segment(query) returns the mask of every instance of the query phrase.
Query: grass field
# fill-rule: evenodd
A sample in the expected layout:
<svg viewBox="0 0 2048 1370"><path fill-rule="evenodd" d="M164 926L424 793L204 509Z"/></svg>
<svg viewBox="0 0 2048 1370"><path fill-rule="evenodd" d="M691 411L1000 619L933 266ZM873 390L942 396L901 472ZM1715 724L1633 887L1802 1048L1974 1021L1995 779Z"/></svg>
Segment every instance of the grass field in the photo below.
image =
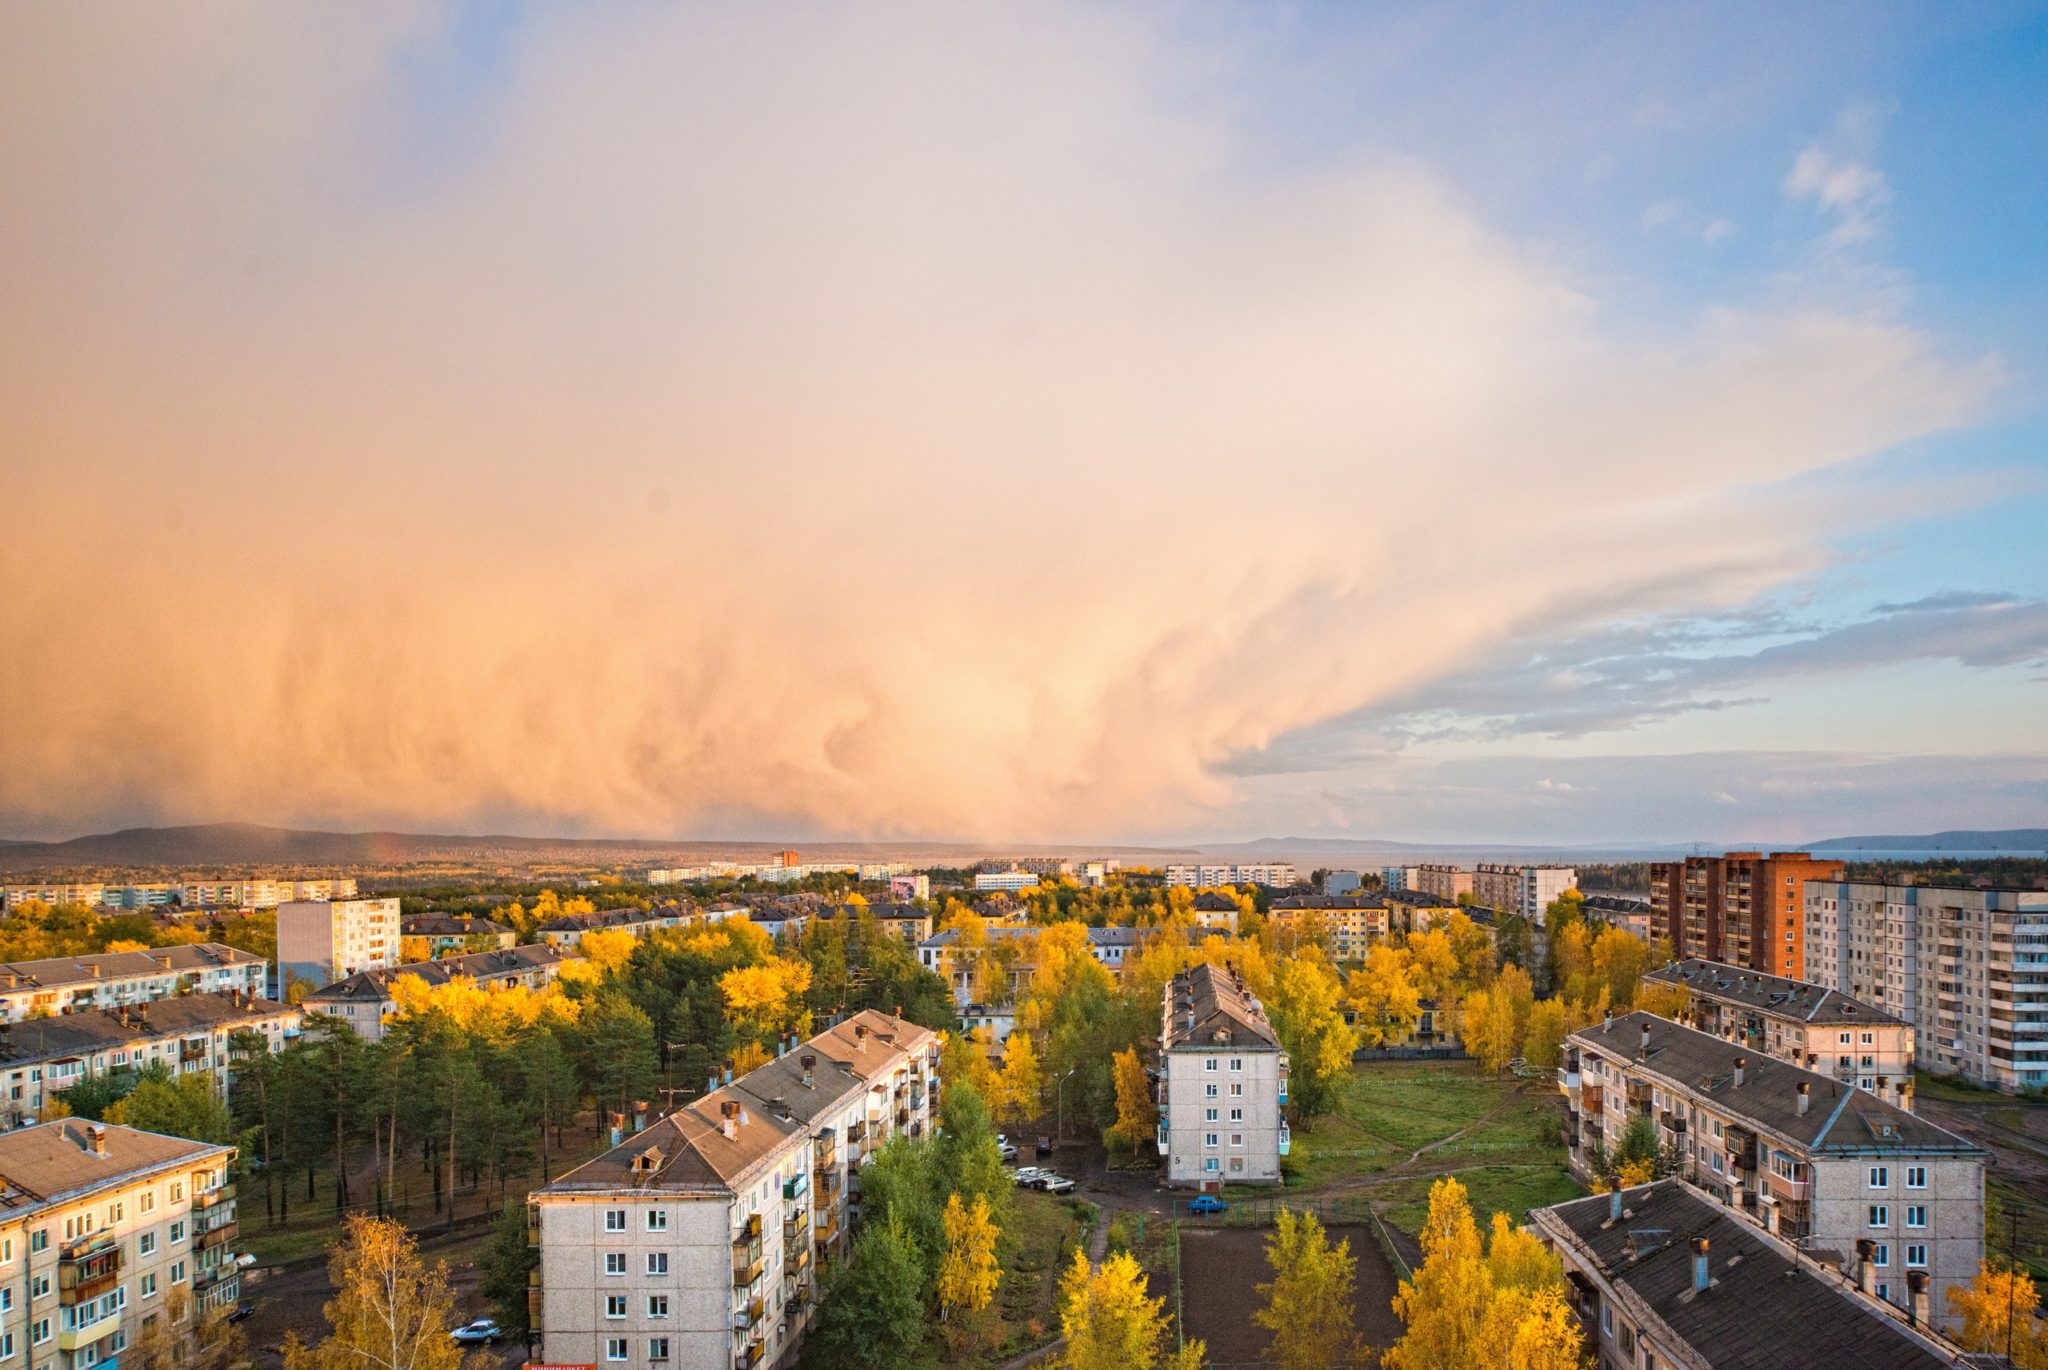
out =
<svg viewBox="0 0 2048 1370"><path fill-rule="evenodd" d="M999 1355L1011 1355L1043 1344L1057 1334L1057 1317L1052 1307L1058 1281L1075 1248L1085 1246L1097 1215L1093 1205L1021 1189L1016 1192L1012 1218L1001 1249L1002 1273L995 1306L1000 1310Z"/></svg>
<svg viewBox="0 0 2048 1370"><path fill-rule="evenodd" d="M1511 1099L1516 1081L1489 1076L1472 1063L1378 1062L1356 1067L1332 1114L1316 1120L1312 1130L1296 1129L1287 1168L1290 1184L1319 1184L1339 1179L1377 1174L1404 1162L1420 1148L1437 1143L1474 1124ZM1563 1157L1556 1138L1556 1112L1534 1093L1512 1104L1506 1112L1442 1149L1446 1157L1496 1161L1535 1161Z"/></svg>
<svg viewBox="0 0 2048 1370"><path fill-rule="evenodd" d="M1455 1171L1456 1178L1467 1187L1469 1201L1483 1229L1493 1212L1504 1211L1519 1225L1529 1208L1545 1206L1584 1196L1587 1191L1557 1163L1545 1164L1482 1165ZM1374 1192L1385 1205L1382 1213L1387 1223L1412 1237L1419 1234L1426 1218L1430 1186L1442 1175L1429 1175L1394 1181Z"/></svg>

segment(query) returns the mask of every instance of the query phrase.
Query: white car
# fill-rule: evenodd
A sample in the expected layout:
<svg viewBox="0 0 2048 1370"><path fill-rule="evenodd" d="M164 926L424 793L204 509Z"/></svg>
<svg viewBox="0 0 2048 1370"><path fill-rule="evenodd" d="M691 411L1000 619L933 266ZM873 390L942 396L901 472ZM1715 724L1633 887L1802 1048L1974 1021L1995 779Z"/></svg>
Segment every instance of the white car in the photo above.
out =
<svg viewBox="0 0 2048 1370"><path fill-rule="evenodd" d="M1027 1187L1034 1187L1041 1181L1052 1173L1037 1167L1023 1167L1012 1172L1012 1178L1016 1184Z"/></svg>
<svg viewBox="0 0 2048 1370"><path fill-rule="evenodd" d="M1072 1192L1075 1188L1075 1182L1059 1175L1048 1173L1036 1186L1045 1192L1057 1195Z"/></svg>
<svg viewBox="0 0 2048 1370"><path fill-rule="evenodd" d="M1018 1151L1014 1144L1010 1144L1006 1142L999 1142L999 1156L1002 1161L1007 1162L1014 1161L1017 1157Z"/></svg>

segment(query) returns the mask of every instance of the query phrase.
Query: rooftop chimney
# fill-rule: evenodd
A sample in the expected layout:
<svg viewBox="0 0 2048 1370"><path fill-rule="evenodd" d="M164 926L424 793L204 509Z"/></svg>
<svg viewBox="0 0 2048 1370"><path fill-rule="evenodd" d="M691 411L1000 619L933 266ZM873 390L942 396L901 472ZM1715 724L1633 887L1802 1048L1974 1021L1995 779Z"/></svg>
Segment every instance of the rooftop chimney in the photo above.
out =
<svg viewBox="0 0 2048 1370"><path fill-rule="evenodd" d="M1928 1288L1928 1275L1925 1270L1915 1269L1907 1271L1907 1281L1909 1292L1909 1323L1916 1327L1927 1326L1930 1321L1930 1298Z"/></svg>
<svg viewBox="0 0 2048 1370"><path fill-rule="evenodd" d="M739 1108L737 1102L728 1100L721 1103L721 1131L728 1140L736 1139Z"/></svg>
<svg viewBox="0 0 2048 1370"><path fill-rule="evenodd" d="M1619 1185L1610 1192L1608 1221L1610 1225L1617 1224L1622 1220L1623 1212L1623 1195Z"/></svg>
<svg viewBox="0 0 2048 1370"><path fill-rule="evenodd" d="M866 1036L866 1028L864 1024L857 1022L854 1026L854 1033L857 1045L864 1047L864 1040Z"/></svg>
<svg viewBox="0 0 2048 1370"><path fill-rule="evenodd" d="M1709 1239L1702 1237L1692 1239L1692 1289L1695 1294L1705 1293L1711 1283L1709 1269Z"/></svg>
<svg viewBox="0 0 2048 1370"><path fill-rule="evenodd" d="M1810 1084L1802 1081L1797 1086L1797 1115L1806 1116L1810 1106Z"/></svg>
<svg viewBox="0 0 2048 1370"><path fill-rule="evenodd" d="M1603 1033L1611 1031L1613 1016L1611 1010L1605 1013L1603 1020Z"/></svg>
<svg viewBox="0 0 2048 1370"><path fill-rule="evenodd" d="M1858 1283L1862 1293L1869 1296L1875 1297L1875 1268L1873 1262L1875 1243L1870 1239L1859 1239L1856 1244L1858 1267Z"/></svg>
<svg viewBox="0 0 2048 1370"><path fill-rule="evenodd" d="M1651 1042L1651 1029L1649 1024L1646 1022L1641 1025L1640 1044L1641 1054L1646 1056L1650 1052Z"/></svg>
<svg viewBox="0 0 2048 1370"><path fill-rule="evenodd" d="M1734 1060L1733 1082L1735 1087L1740 1088L1745 1081L1746 1057L1738 1055Z"/></svg>
<svg viewBox="0 0 2048 1370"><path fill-rule="evenodd" d="M86 1145L93 1155L104 1157L106 1153L106 1128L100 1123L89 1123L86 1127Z"/></svg>
<svg viewBox="0 0 2048 1370"><path fill-rule="evenodd" d="M722 1083L729 1086L733 1080L733 1061L728 1057L723 1063L722 1070Z"/></svg>
<svg viewBox="0 0 2048 1370"><path fill-rule="evenodd" d="M805 1087L812 1087L814 1080L815 1055L806 1052L800 1059L802 1070L802 1080Z"/></svg>

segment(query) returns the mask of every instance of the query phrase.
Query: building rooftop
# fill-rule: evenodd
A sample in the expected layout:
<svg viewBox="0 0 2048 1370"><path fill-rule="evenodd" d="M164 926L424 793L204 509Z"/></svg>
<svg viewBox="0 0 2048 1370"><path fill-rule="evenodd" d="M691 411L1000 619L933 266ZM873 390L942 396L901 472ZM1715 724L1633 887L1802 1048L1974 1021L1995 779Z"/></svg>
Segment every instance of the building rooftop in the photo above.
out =
<svg viewBox="0 0 2048 1370"><path fill-rule="evenodd" d="M539 1192L546 1193L645 1187L706 1194L731 1193L732 1185L793 1135L812 1132L815 1119L844 1107L901 1053L928 1049L938 1042L937 1034L912 1022L867 1009L732 1082L674 1110L602 1155L571 1171ZM813 1057L808 1073L802 1062Z"/></svg>
<svg viewBox="0 0 2048 1370"><path fill-rule="evenodd" d="M668 901L648 909L642 909L634 906L563 915L540 925L538 932L584 932L633 926L643 923L685 916L694 911L694 904L687 901Z"/></svg>
<svg viewBox="0 0 2048 1370"><path fill-rule="evenodd" d="M1723 1001L1735 1002L1765 1014L1817 1025L1875 1024L1901 1026L1904 1021L1871 1004L1813 983L1751 971L1737 966L1695 957L1645 974L1644 979L1681 985L1696 993Z"/></svg>
<svg viewBox="0 0 2048 1370"><path fill-rule="evenodd" d="M460 976L482 981L519 975L575 958L542 943L359 972L306 996L305 1003L344 1001L381 1001L391 998L390 987L403 976L418 976L430 986L445 984Z"/></svg>
<svg viewBox="0 0 2048 1370"><path fill-rule="evenodd" d="M1569 1034L1569 1042L1636 1064L1700 1094L1720 1109L1790 1140L1810 1153L1858 1154L1872 1152L1940 1153L1979 1157L1984 1153L1970 1142L1888 1102L1875 1094L1642 1011ZM1808 1086L1809 1108L1803 1116L1798 1110L1798 1085ZM1743 1083L1734 1082L1735 1061L1744 1059Z"/></svg>
<svg viewBox="0 0 2048 1370"><path fill-rule="evenodd" d="M1385 892L1378 897L1387 902L1396 902L1406 905L1431 908L1458 909L1463 907L1454 899L1418 890L1406 889Z"/></svg>
<svg viewBox="0 0 2048 1370"><path fill-rule="evenodd" d="M873 901L864 906L846 904L830 906L820 916L858 916L864 912L880 920L902 919L917 920L932 917L932 912L929 908L908 902Z"/></svg>
<svg viewBox="0 0 2048 1370"><path fill-rule="evenodd" d="M1647 913L1651 911L1651 897L1647 894L1594 893L1585 895L1582 907L1585 912L1616 914L1628 914Z"/></svg>
<svg viewBox="0 0 2048 1370"><path fill-rule="evenodd" d="M296 1011L285 1004L255 996L220 993L205 993L165 998L146 1004L37 1018L10 1025L0 1035L0 1066L63 1059L92 1053L148 1038L203 1032Z"/></svg>
<svg viewBox="0 0 2048 1370"><path fill-rule="evenodd" d="M1275 912L1315 910L1374 910L1384 908L1384 900L1378 895L1349 894L1343 895L1289 895L1274 899L1269 907Z"/></svg>
<svg viewBox="0 0 2048 1370"><path fill-rule="evenodd" d="M1871 1301L1800 1260L1787 1249L1680 1181L1668 1180L1624 1193L1624 1217L1610 1226L1610 1197L1595 1196L1536 1211L1538 1230L1567 1234L1571 1245L1613 1285L1633 1296L1710 1365L1736 1370L1935 1370L1963 1363L1944 1344L1915 1333ZM1695 1295L1692 1241L1706 1238L1710 1286Z"/></svg>
<svg viewBox="0 0 2048 1370"><path fill-rule="evenodd" d="M1207 1050L1217 1047L1278 1049L1277 1036L1261 1004L1234 971L1203 962L1176 976L1165 988L1165 1035L1161 1049Z"/></svg>
<svg viewBox="0 0 2048 1370"><path fill-rule="evenodd" d="M1089 942L1096 947L1133 947L1156 933L1157 929L1128 927L1087 927L1085 931ZM1025 924L991 924L983 930L990 938L1010 938L1034 936L1046 930L1047 925ZM957 932L949 929L935 934L919 943L919 947L941 947L950 945L959 939Z"/></svg>
<svg viewBox="0 0 2048 1370"><path fill-rule="evenodd" d="M444 913L428 913L402 915L401 936L444 937L479 935L500 936L513 932L512 928L481 918L466 918Z"/></svg>
<svg viewBox="0 0 2048 1370"><path fill-rule="evenodd" d="M125 1177L172 1164L228 1155L231 1148L141 1131L118 1124L96 1123L81 1119L63 1119L0 1134L0 1210L27 1207L68 1194L87 1192Z"/></svg>
<svg viewBox="0 0 2048 1370"><path fill-rule="evenodd" d="M132 951L95 953L0 964L0 990L61 987L82 983L206 971L229 967L268 966L264 958L219 943L201 943Z"/></svg>

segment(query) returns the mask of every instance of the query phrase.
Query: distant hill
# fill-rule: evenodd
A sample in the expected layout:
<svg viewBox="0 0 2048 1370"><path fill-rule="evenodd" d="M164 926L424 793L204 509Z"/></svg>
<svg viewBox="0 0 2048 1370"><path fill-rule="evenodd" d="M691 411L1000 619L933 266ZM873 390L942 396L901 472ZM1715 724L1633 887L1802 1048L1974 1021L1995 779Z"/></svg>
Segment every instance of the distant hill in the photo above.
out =
<svg viewBox="0 0 2048 1370"><path fill-rule="evenodd" d="M1834 838L1808 844L1808 849L1816 852L1836 850L1967 851L1983 852L1992 851L2023 853L2048 851L2048 828L2022 828L2003 830L1953 830L1921 835L1877 835Z"/></svg>

